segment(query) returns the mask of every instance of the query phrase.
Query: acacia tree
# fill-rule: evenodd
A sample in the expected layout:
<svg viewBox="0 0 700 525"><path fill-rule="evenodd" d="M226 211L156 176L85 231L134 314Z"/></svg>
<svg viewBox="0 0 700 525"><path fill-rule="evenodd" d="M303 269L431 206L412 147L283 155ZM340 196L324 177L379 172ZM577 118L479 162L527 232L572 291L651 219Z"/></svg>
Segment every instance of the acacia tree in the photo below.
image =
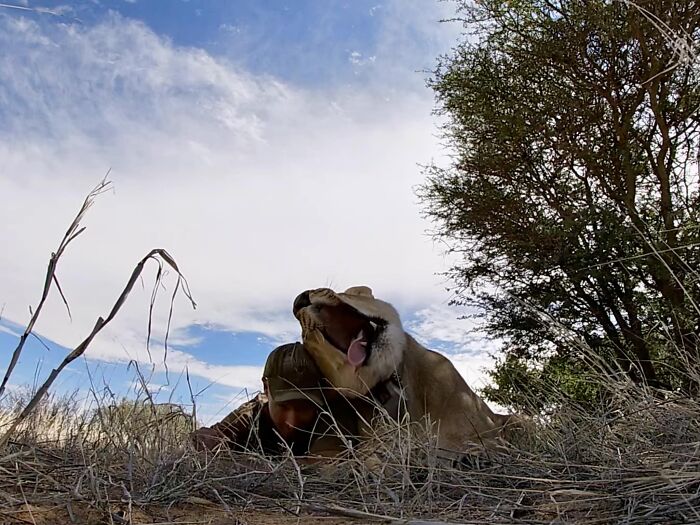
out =
<svg viewBox="0 0 700 525"><path fill-rule="evenodd" d="M458 11L470 35L447 56L441 57L429 84L437 95L437 113L447 118L442 131L454 153L449 167L432 165L419 192L427 214L436 224L436 235L447 241L451 251L462 255L460 263L450 270L457 302L475 303L483 308L486 330L505 340L505 355L494 375L499 388L490 390L491 398L513 403L503 371L525 369L533 363L567 368L568 373L587 374L580 352L563 333L575 333L601 358L636 382L693 389L693 384L682 371L698 361L698 262L698 155L700 91L699 64L693 55L700 27L700 2L693 0L636 0L636 4L617 0L461 0ZM544 315L564 330L554 330L542 321Z"/></svg>

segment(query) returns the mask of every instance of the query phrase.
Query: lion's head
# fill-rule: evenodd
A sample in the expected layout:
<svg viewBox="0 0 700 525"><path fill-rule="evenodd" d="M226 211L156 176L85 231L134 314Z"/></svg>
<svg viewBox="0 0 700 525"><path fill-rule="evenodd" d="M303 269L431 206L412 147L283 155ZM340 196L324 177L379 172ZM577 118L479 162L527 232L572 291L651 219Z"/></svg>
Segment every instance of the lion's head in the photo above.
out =
<svg viewBox="0 0 700 525"><path fill-rule="evenodd" d="M370 288L357 285L340 294L326 288L305 291L298 295L294 302L293 311L302 326L302 336L305 344L324 374L335 387L347 389L352 393L365 394L378 383L389 378L401 360L406 343L406 337L397 311L389 304L374 297Z"/></svg>

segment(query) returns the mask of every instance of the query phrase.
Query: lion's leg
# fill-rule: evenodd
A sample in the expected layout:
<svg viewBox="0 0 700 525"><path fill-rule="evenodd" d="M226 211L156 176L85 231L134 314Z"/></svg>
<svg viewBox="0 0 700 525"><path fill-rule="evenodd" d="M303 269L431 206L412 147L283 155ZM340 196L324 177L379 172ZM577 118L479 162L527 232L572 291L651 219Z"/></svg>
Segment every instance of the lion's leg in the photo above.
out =
<svg viewBox="0 0 700 525"><path fill-rule="evenodd" d="M311 355L325 377L337 377L345 364L345 360L343 355L334 349L327 349L328 344L323 337L319 330L303 330L302 337L304 342L304 346Z"/></svg>

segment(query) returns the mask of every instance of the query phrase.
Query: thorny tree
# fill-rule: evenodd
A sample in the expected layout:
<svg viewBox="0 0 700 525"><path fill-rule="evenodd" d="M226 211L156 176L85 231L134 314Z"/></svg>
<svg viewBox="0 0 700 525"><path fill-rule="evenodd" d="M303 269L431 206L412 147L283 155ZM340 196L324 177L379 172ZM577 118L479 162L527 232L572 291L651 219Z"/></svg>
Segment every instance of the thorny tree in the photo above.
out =
<svg viewBox="0 0 700 525"><path fill-rule="evenodd" d="M429 83L438 97L437 113L446 117L443 132L455 155L449 167L432 166L427 169L428 180L419 191L428 216L437 223L436 234L463 258L451 271L458 302L475 302L485 309L485 328L505 341L505 355L494 374L498 388L489 390L492 398L517 404L517 386L510 381L511 372L519 372L520 381L535 376L584 377L587 371L578 347L562 334L575 332L611 367L636 382L696 390L683 373L698 361L698 267L698 154L700 89L697 39L700 27L700 2L693 0L638 0L634 3L608 0L460 0L459 16L469 34L448 56L442 57ZM542 322L543 314L564 330Z"/></svg>

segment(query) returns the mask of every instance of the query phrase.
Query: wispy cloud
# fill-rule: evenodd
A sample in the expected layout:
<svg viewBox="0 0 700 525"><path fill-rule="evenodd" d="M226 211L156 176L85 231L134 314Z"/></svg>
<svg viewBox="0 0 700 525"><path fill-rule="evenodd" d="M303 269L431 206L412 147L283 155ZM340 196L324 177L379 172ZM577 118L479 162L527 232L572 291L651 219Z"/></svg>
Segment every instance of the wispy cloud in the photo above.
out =
<svg viewBox="0 0 700 525"><path fill-rule="evenodd" d="M16 337L20 337L21 333L17 331L16 331L9 327L2 324L0 324L0 332L6 333Z"/></svg>
<svg viewBox="0 0 700 525"><path fill-rule="evenodd" d="M355 66L363 66L369 63L374 63L376 60L376 56L373 55L368 57L364 57L360 52L356 51L352 51L349 55L348 61Z"/></svg>
<svg viewBox="0 0 700 525"><path fill-rule="evenodd" d="M405 325L407 330L422 344L430 349L437 351L448 357L470 386L476 390L482 388L489 383L484 369L493 367L492 355L497 352L500 341L487 339L483 333L479 331L479 320L474 318L474 310L465 307L453 306L443 304L434 304L419 310L415 314Z"/></svg>
<svg viewBox="0 0 700 525"><path fill-rule="evenodd" d="M458 351L470 351L478 354L496 351L500 343L496 341L487 339L479 329L480 321L475 317L476 311L471 308L444 304L434 304L418 310L407 324L407 328L412 331L419 340L425 344L442 345Z"/></svg>
<svg viewBox="0 0 700 525"><path fill-rule="evenodd" d="M388 86L383 72L364 90L342 85L317 90L292 86L268 75L247 72L200 49L179 47L155 34L143 24L113 14L96 26L52 24L0 15L0 192L4 197L0 243L13 249L0 252L0 273L14 276L3 285L6 318L22 323L28 306L36 301L48 258L84 193L111 167L116 192L102 196L86 219L87 231L76 241L59 266L58 274L74 315L71 323L59 298L52 296L36 330L70 349L89 332L97 316L107 313L134 265L151 247L164 247L173 254L188 279L200 308L193 312L182 298L176 300L172 324L173 338L168 363L173 371L184 369L227 386L258 388L260 368L212 365L188 353L187 326L210 323L224 330L258 332L278 341L298 339L299 328L290 311L293 298L303 289L331 284L338 288L369 283L379 295L402 305L423 306L447 300L437 274L446 267L439 250L429 240L412 188L423 179L418 165L443 155L435 136L431 94L411 86L403 90L400 78ZM145 342L152 270L115 321L93 344L87 356L96 360L150 362ZM376 59L386 61L397 42L410 41L409 24L430 35L437 31L410 8L405 19L387 25ZM154 312L154 340L163 340L174 278L167 275ZM151 348L153 362L161 362L163 349ZM416 78L415 67L403 72Z"/></svg>

